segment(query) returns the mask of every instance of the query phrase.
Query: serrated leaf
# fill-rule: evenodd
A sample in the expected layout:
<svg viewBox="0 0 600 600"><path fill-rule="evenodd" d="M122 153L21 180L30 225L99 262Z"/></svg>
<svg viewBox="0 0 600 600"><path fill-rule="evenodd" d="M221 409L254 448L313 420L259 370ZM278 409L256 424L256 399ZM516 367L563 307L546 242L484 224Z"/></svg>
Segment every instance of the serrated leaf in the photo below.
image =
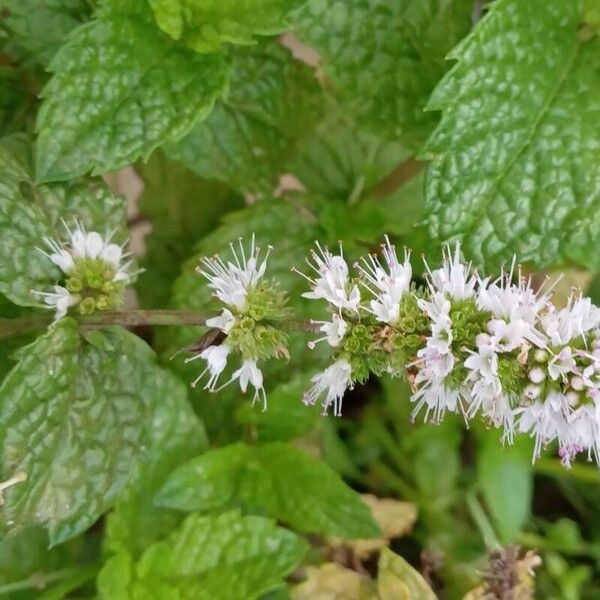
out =
<svg viewBox="0 0 600 600"><path fill-rule="evenodd" d="M253 600L263 593L278 586L283 578L297 565L306 551L307 544L291 532L277 527L271 520L252 516L242 516L237 511L208 516L190 515L180 528L163 541L150 546L136 564L126 553L116 555L108 561L98 577L99 599L104 600L115 599L146 600L150 598L179 598L183 600L229 600L236 599Z"/></svg>
<svg viewBox="0 0 600 600"><path fill-rule="evenodd" d="M149 432L143 460L132 480L117 502L106 523L105 547L112 552L126 551L136 557L147 547L168 533L179 524L182 518L180 513L155 507L150 500L174 469L206 448L208 444L204 427L192 411L188 400L186 387L172 373L157 370L156 396L159 400L156 404L149 427Z"/></svg>
<svg viewBox="0 0 600 600"><path fill-rule="evenodd" d="M274 191L279 177L284 172L298 140L318 119L321 93L313 73L308 67L293 59L290 53L275 42L266 42L234 55L230 95L217 103L209 118L195 127L189 135L166 150L170 155L202 177L221 180L240 192L264 195Z"/></svg>
<svg viewBox="0 0 600 600"><path fill-rule="evenodd" d="M470 30L471 0L436 0L429 2L418 0L311 0L294 15L295 32L302 41L317 50L322 57L324 70L332 80L340 100L351 108L360 122L393 139L399 138L411 148L419 147L435 124L435 115L422 113L429 94L446 69L445 54Z"/></svg>
<svg viewBox="0 0 600 600"><path fill-rule="evenodd" d="M198 52L215 52L223 43L252 44L256 35L273 35L288 29L289 25L286 18L289 12L303 4L307 0L246 0L242 2L229 0L149 0L159 26L176 40L181 40Z"/></svg>
<svg viewBox="0 0 600 600"><path fill-rule="evenodd" d="M139 157L146 159L161 144L174 141L185 135L196 122L209 114L217 97L223 93L227 85L228 65L224 54L215 54L200 56L176 44L158 30L142 3L118 2L101 13L100 17L74 31L48 67L53 76L42 92L44 100L37 119L38 140L36 159L37 179L46 182L73 178L89 172L99 174L131 164Z"/></svg>
<svg viewBox="0 0 600 600"><path fill-rule="evenodd" d="M17 43L27 51L27 55L37 62L43 65L47 64L64 41L68 33L87 19L91 12L90 4L85 0L23 0L0 0L0 11L3 7L9 12L4 23L11 33L15 36Z"/></svg>
<svg viewBox="0 0 600 600"><path fill-rule="evenodd" d="M65 230L61 220L71 224L75 218L83 223L86 228L103 233L117 231L116 239L125 240L125 204L122 198L113 195L101 180L81 180L63 184L35 185L32 180L30 146L26 138L18 134L0 139L0 230L2 238L0 249L0 292L19 305L30 306L39 304L39 299L32 294L32 290L43 290L56 281L59 274L57 267L37 249L43 246L43 238L47 236L59 240L64 238Z"/></svg>
<svg viewBox="0 0 600 600"><path fill-rule="evenodd" d="M529 438L518 438L513 446L502 448L497 430L481 430L478 435L478 445L476 455L478 481L487 506L490 510L495 527L503 544L508 544L514 541L531 514L531 503L533 491L533 468L531 462L533 443Z"/></svg>
<svg viewBox="0 0 600 600"><path fill-rule="evenodd" d="M450 55L458 62L435 90L428 108L442 110L442 120L426 146L424 156L432 160L426 179L426 196L430 212L430 233L444 240L459 238L468 257L491 271L516 254L519 259L532 262L539 267L566 261L573 261L594 268L600 263L595 249L599 240L596 225L600 211L600 147L597 142L597 125L600 119L600 37L582 30L582 2L501 0L490 5L490 11L473 32Z"/></svg>
<svg viewBox="0 0 600 600"><path fill-rule="evenodd" d="M6 480L18 473L25 473L27 479L5 490L0 525L5 532L12 533L27 526L40 525L47 528L51 544L57 544L86 529L108 508L129 480L141 456L147 433L146 424L156 390L154 386L155 373L150 349L135 336L119 328L107 328L104 333L116 351L103 352L81 340L75 320L65 318L54 325L50 331L18 353L19 361L0 386L0 430L4 433L0 445L0 480Z"/></svg>
<svg viewBox="0 0 600 600"><path fill-rule="evenodd" d="M420 573L401 557L385 547L379 557L378 569L377 590L380 600L436 600L436 596Z"/></svg>
<svg viewBox="0 0 600 600"><path fill-rule="evenodd" d="M178 273L179 266L191 253L198 239L214 229L220 217L228 211L241 208L242 200L226 186L218 182L203 179L157 151L148 163L135 168L144 181L144 189L139 204L140 212L152 224L152 231L144 237L145 251L141 264L145 270L138 279L136 285L142 305L147 308L162 308L169 302L171 286Z"/></svg>
<svg viewBox="0 0 600 600"><path fill-rule="evenodd" d="M238 504L250 511L257 511L288 523L300 531L353 538L376 537L380 532L369 510L358 494L344 484L339 475L324 463L307 455L287 444L279 443L251 446L240 443L210 451L190 461L177 469L157 495L156 504L187 511L204 511Z"/></svg>

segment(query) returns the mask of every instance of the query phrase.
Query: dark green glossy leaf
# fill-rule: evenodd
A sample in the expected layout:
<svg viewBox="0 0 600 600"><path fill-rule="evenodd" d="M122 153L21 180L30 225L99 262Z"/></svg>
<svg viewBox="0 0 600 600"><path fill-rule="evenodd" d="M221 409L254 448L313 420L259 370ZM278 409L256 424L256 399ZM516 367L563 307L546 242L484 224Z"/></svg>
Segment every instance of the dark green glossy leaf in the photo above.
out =
<svg viewBox="0 0 600 600"><path fill-rule="evenodd" d="M442 120L426 146L424 157L432 160L426 179L426 196L430 212L429 223L432 236L444 240L459 238L468 257L491 271L516 254L519 259L533 262L539 267L569 261L596 268L600 263L596 249L599 239L596 223L600 214L600 147L597 142L597 125L600 120L600 38L583 26L582 2L500 0L490 5L490 11L473 32L450 55L457 63L435 90L428 108L442 110Z"/></svg>

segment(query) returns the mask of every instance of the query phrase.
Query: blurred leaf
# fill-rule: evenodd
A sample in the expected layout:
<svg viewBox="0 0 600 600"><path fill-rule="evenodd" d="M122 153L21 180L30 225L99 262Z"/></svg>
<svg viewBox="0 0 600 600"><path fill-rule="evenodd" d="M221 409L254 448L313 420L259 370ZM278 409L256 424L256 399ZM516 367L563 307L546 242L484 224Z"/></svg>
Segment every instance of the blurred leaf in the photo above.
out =
<svg viewBox="0 0 600 600"><path fill-rule="evenodd" d="M530 516L533 485L533 470L531 462L533 447L532 440L523 436L517 437L513 446L503 447L500 442L498 430L481 428L478 434L478 444L476 453L478 481L501 541L506 544L515 540L519 532Z"/></svg>
<svg viewBox="0 0 600 600"><path fill-rule="evenodd" d="M374 583L367 577L347 568L341 566L336 563L325 563L315 567L307 567L305 580L293 588L290 595L291 600L376 600L377 596Z"/></svg>
<svg viewBox="0 0 600 600"><path fill-rule="evenodd" d="M280 384L269 393L269 405L267 411L260 411L249 403L241 404L237 409L235 414L237 422L244 426L251 427L254 435L262 442L287 441L307 435L315 429L322 418L318 407L308 407L301 401L303 393L310 386L310 377L296 374L290 381Z"/></svg>
<svg viewBox="0 0 600 600"><path fill-rule="evenodd" d="M234 54L231 85L229 95L217 103L209 118L197 126L184 138L168 147L168 153L200 176L223 181L240 192L269 196L275 190L280 175L287 171L287 164L298 140L318 120L321 92L311 69L294 59L288 51L272 40Z"/></svg>
<svg viewBox="0 0 600 600"><path fill-rule="evenodd" d="M392 139L400 139L412 148L419 147L435 124L436 116L423 112L426 101L434 87L447 68L444 58L448 52L468 31L471 25L472 2L468 0L437 0L425 2L418 0L404 0L393 2L386 0L311 0L294 15L295 33L302 41L320 53L325 72L331 79L340 99L354 110L359 122Z"/></svg>
<svg viewBox="0 0 600 600"><path fill-rule="evenodd" d="M361 194L372 187L387 175L402 161L408 158L409 154L399 143L387 141L366 131L347 114L329 99L326 115L310 134L305 136L300 142L290 169L307 188L310 192L344 201L356 201Z"/></svg>
<svg viewBox="0 0 600 600"><path fill-rule="evenodd" d="M243 44L255 44L254 35L271 35L279 33L290 27L286 18L290 11L303 4L306 0L247 0L243 2L225 3L218 0L149 0L160 28L175 39L180 40L198 52L216 52L224 43Z"/></svg>
<svg viewBox="0 0 600 600"><path fill-rule="evenodd" d="M28 57L41 64L46 65L62 45L68 33L89 18L91 14L90 3L84 0L0 0L0 10L4 9L8 10L9 14L5 21L5 25L15 37L18 44L26 50Z"/></svg>
<svg viewBox="0 0 600 600"><path fill-rule="evenodd" d="M275 526L273 521L260 517L240 515L237 510L219 515L191 515L168 538L149 547L137 562L124 552L114 555L105 565L98 578L98 595L101 600L145 600L149 598L211 600L255 599L262 593L278 586L283 578L296 566L307 550L307 544L293 533Z"/></svg>
<svg viewBox="0 0 600 600"><path fill-rule="evenodd" d="M176 277L180 265L191 253L197 241L216 227L220 217L228 211L241 208L241 199L220 183L203 180L184 167L168 159L164 154L158 152L153 154L148 164L139 164L136 169L144 181L144 189L139 206L142 215L152 223L152 230L144 239L146 250L141 266L145 268L136 285L142 305L149 308L162 308L169 301L171 284Z"/></svg>
<svg viewBox="0 0 600 600"><path fill-rule="evenodd" d="M175 470L155 499L158 505L188 511L206 511L224 507L240 505L249 512L258 512L290 524L299 531L347 537L376 537L380 532L367 507L356 493L343 482L340 477L325 464L286 444L280 443L250 446L240 443L209 451Z"/></svg>
<svg viewBox="0 0 600 600"><path fill-rule="evenodd" d="M435 595L421 575L402 558L385 547L379 558L378 570L377 589L380 600L437 600Z"/></svg>
<svg viewBox="0 0 600 600"><path fill-rule="evenodd" d="M156 507L152 504L151 499L175 468L205 449L208 444L203 426L189 406L186 387L169 372L156 370L156 395L157 401L150 425L149 437L145 449L145 456L132 480L117 501L107 520L105 544L109 551L116 553L123 549L136 557L151 544L166 535L182 521L181 513Z"/></svg>
<svg viewBox="0 0 600 600"><path fill-rule="evenodd" d="M372 554L389 545L391 540L410 533L417 518L418 508L415 504L400 501L390 498L379 498L371 494L362 494L361 497L363 501L369 508L382 534L381 538L370 540L347 540L336 538L327 539L327 544L335 548L342 546L351 549L354 555L360 560L366 560Z"/></svg>

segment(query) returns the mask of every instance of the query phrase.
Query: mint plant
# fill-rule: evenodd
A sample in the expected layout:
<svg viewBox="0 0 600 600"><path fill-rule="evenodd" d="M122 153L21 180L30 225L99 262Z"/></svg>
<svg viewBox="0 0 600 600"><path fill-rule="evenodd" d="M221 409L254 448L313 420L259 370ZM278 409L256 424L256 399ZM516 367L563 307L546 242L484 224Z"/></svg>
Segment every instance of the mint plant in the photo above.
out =
<svg viewBox="0 0 600 600"><path fill-rule="evenodd" d="M594 598L600 594L597 523L600 450L600 304L598 292L598 108L600 104L599 0L244 0L0 0L0 597L249 600L324 598Z"/></svg>

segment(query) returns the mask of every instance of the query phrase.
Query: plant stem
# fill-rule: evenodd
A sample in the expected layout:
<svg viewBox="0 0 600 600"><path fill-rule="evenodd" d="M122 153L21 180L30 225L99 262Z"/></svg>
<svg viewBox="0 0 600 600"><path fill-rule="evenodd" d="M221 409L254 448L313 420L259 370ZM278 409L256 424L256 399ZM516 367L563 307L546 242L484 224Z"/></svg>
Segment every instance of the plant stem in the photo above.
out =
<svg viewBox="0 0 600 600"><path fill-rule="evenodd" d="M499 541L494 529L485 512L481 506L474 491L472 490L466 494L465 498L468 509L483 538L485 544L488 551L497 551L502 549L502 546Z"/></svg>
<svg viewBox="0 0 600 600"><path fill-rule="evenodd" d="M419 161L413 157L411 157L399 165L387 176L373 187L370 191L371 196L375 198L384 198L390 195L404 184L415 176L425 167L426 163Z"/></svg>
<svg viewBox="0 0 600 600"><path fill-rule="evenodd" d="M110 325L121 325L126 327L139 326L205 326L205 320L211 316L197 311L175 310L139 310L99 312L89 316L75 317L83 328L95 328ZM52 315L37 314L11 319L0 319L0 340L29 334L47 328L52 322ZM294 320L287 320L281 326L288 331L313 332L317 329L310 321Z"/></svg>
<svg viewBox="0 0 600 600"><path fill-rule="evenodd" d="M99 565L89 565L63 569L48 573L35 573L24 580L13 582L0 586L0 596L16 592L34 589L39 590L44 590L51 584L62 581L71 577L77 576L81 582L81 584L95 576L99 569Z"/></svg>

